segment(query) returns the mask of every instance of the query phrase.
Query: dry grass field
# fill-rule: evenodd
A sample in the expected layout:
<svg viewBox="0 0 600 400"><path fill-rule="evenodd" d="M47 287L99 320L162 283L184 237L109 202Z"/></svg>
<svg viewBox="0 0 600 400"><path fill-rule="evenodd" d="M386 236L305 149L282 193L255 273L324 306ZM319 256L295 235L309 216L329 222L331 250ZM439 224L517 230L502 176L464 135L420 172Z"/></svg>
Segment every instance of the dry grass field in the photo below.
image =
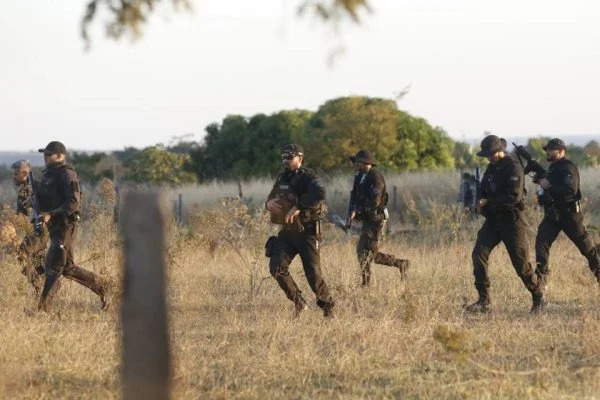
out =
<svg viewBox="0 0 600 400"><path fill-rule="evenodd" d="M457 183L445 175L426 174L414 179L408 175L388 179L402 189L402 213L397 214L381 249L413 260L408 280L401 282L398 270L375 265L373 286L366 290L359 288L354 248L357 238L327 225L321 251L323 272L336 300L335 319L324 321L296 259L291 271L312 307L294 320L292 305L268 273L267 259L262 255L264 241L273 230L263 212L232 199L219 205L217 198L236 194L234 185L220 194L217 184L211 188L185 189L185 198L200 202L204 191L214 198L194 208L189 203L184 226L172 225L167 234L168 295L171 350L173 361L173 399L335 398L478 399L600 399L600 289L574 245L562 235L552 249L552 278L547 293L549 304L543 315L529 316L530 296L514 272L503 247L497 247L491 259L493 314L478 316L464 314L463 305L476 299L470 255L477 229L482 222L464 215L453 204ZM6 242L0 261L0 399L92 398L107 399L120 397L120 339L119 316L121 245L108 207L89 206L81 229L76 256L81 266L98 272L112 281L113 308L102 313L96 296L75 283L64 280L49 314L36 313L33 291L20 272L20 267ZM598 227L600 182L598 170L584 172L587 222ZM534 261L533 240L540 214L531 208L526 215L531 226L530 259ZM256 205L262 201L267 182L256 188L250 184L248 190ZM346 181L330 184L330 190L346 191ZM413 231L398 230L410 223Z"/></svg>

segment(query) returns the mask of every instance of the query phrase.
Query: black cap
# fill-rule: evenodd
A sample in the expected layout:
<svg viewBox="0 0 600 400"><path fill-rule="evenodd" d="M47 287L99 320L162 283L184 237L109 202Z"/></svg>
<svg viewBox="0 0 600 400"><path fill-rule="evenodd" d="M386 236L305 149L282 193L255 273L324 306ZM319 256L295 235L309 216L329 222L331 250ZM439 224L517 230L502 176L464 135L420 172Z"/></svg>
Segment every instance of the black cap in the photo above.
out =
<svg viewBox="0 0 600 400"><path fill-rule="evenodd" d="M61 142L57 141L52 141L43 149L38 149L38 151L47 155L58 154L66 154L67 153L66 148Z"/></svg>
<svg viewBox="0 0 600 400"><path fill-rule="evenodd" d="M377 163L374 158L372 154L367 150L360 150L355 154L357 155L351 156L349 157L352 162L363 162L363 163L375 166Z"/></svg>
<svg viewBox="0 0 600 400"><path fill-rule="evenodd" d="M288 156L286 155L297 156L304 156L303 147L297 144L288 144L282 147L282 156Z"/></svg>
<svg viewBox="0 0 600 400"><path fill-rule="evenodd" d="M482 140L481 145L481 150L476 155L482 157L487 157L492 155L500 151L504 151L506 147L506 140L499 137L495 135L488 135Z"/></svg>
<svg viewBox="0 0 600 400"><path fill-rule="evenodd" d="M558 138L553 138L548 141L548 142L543 148L544 151L549 150L566 150L566 146L563 140L562 140Z"/></svg>

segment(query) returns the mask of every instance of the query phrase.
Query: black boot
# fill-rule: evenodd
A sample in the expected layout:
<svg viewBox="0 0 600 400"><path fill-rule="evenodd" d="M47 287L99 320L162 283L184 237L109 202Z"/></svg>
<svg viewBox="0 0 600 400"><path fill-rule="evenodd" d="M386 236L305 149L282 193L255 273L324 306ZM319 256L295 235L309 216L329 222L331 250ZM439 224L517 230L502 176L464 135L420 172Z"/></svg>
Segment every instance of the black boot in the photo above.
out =
<svg viewBox="0 0 600 400"><path fill-rule="evenodd" d="M480 298L479 300L465 307L465 311L476 314L477 313L483 313L483 314L491 312L491 308L489 300Z"/></svg>
<svg viewBox="0 0 600 400"><path fill-rule="evenodd" d="M489 294L487 288L483 287L477 287L479 298L476 302L469 305L465 307L465 311L472 313L487 313L491 312L491 303Z"/></svg>
<svg viewBox="0 0 600 400"><path fill-rule="evenodd" d="M331 302L330 304L326 304L323 308L323 317L327 319L333 319L334 317L334 315L333 310L334 306Z"/></svg>

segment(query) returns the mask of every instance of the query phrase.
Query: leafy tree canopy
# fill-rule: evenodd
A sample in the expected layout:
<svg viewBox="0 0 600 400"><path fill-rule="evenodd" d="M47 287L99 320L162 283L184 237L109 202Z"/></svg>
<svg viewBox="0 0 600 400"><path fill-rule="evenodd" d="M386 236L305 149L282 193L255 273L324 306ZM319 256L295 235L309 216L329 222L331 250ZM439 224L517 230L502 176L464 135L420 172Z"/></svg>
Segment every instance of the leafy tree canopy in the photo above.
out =
<svg viewBox="0 0 600 400"><path fill-rule="evenodd" d="M161 184L179 185L196 182L196 175L191 170L190 155L170 152L156 146L144 148L125 164L126 170L123 179L138 183Z"/></svg>

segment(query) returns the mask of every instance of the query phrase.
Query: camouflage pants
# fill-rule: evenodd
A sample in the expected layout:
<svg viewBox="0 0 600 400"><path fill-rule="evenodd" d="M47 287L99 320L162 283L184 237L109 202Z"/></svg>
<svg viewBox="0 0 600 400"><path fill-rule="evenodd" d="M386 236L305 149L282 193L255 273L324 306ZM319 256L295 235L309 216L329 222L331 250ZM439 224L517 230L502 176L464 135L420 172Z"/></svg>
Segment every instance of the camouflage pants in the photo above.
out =
<svg viewBox="0 0 600 400"><path fill-rule="evenodd" d="M536 272L540 278L547 280L549 273L548 263L550 248L560 232L564 232L567 236L577 247L580 252L588 261L588 265L590 269L595 275L599 283L600 281L600 255L590 236L584 226L582 214L578 212L577 213L565 211L556 214L552 213L546 214L539 226L535 244L537 269Z"/></svg>
<svg viewBox="0 0 600 400"><path fill-rule="evenodd" d="M26 235L18 249L18 258L23 266L22 273L34 288L36 295L39 295L43 287L43 283L44 279L42 275L44 270L46 247L48 239L48 236L45 232L41 235L37 235L33 233Z"/></svg>
<svg viewBox="0 0 600 400"><path fill-rule="evenodd" d="M269 264L270 272L289 299L295 303L303 300L301 292L297 285L289 273L289 266L296 255L300 256L307 281L316 296L318 306L323 308L334 304L327 285L322 275L320 264L319 239L317 235L307 230L301 232L290 230L281 230L275 242Z"/></svg>
<svg viewBox="0 0 600 400"><path fill-rule="evenodd" d="M363 286L369 286L371 278L371 264L374 263L388 266L397 267L399 260L393 255L383 253L379 252L378 245L383 230L384 220L374 222L368 221L363 221L361 230L361 234L358 241L356 249Z"/></svg>
<svg viewBox="0 0 600 400"><path fill-rule="evenodd" d="M475 280L475 286L479 295L479 301L490 302L489 288L490 284L488 273L488 260L492 250L502 241L505 245L514 269L528 290L533 294L540 294L542 289L534 270L528 259L528 244L525 223L519 213L501 218L487 218L478 233L476 242L472 253L473 269Z"/></svg>
<svg viewBox="0 0 600 400"><path fill-rule="evenodd" d="M46 278L40 300L40 308L46 309L49 295L59 278L63 276L80 284L88 288L101 297L105 295L105 288L101 280L97 275L74 264L73 255L73 247L76 229L76 224L68 224L62 229L56 229L50 232L50 239L51 243L46 256L45 265Z"/></svg>

